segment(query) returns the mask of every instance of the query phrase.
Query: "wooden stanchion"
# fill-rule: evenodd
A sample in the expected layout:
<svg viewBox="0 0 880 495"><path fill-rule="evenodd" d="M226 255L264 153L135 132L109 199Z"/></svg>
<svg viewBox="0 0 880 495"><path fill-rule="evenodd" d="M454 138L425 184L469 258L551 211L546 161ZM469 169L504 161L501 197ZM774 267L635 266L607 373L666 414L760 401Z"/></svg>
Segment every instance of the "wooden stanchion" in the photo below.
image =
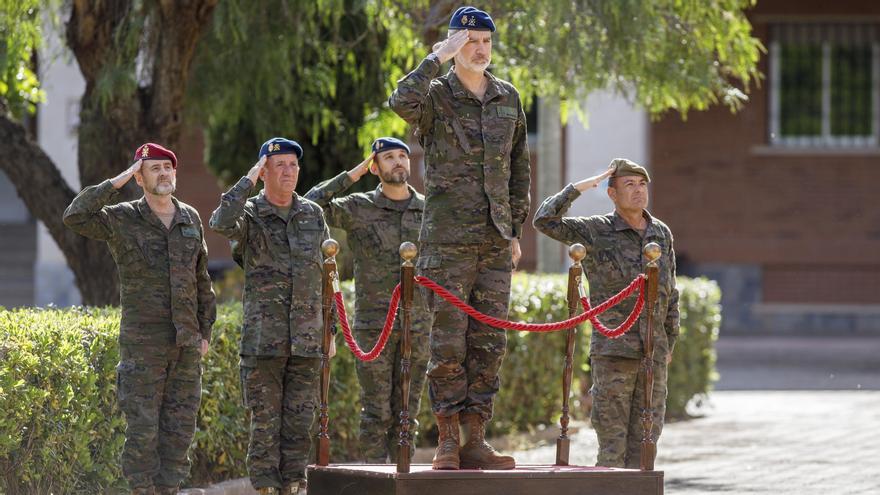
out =
<svg viewBox="0 0 880 495"><path fill-rule="evenodd" d="M562 382L562 414L560 418L560 434L557 439L556 460L555 464L559 466L569 466L570 452L570 439L568 435L568 428L570 419L569 412L570 395L573 371L573 355L577 330L576 326L567 330L566 351L564 363ZM569 318L574 317L579 311L581 294L583 290L581 280L583 271L581 261L585 257L586 251L582 244L576 243L569 248L569 255L573 262L569 270L567 296Z"/></svg>
<svg viewBox="0 0 880 495"><path fill-rule="evenodd" d="M644 247L644 254L648 261L646 270L647 284L645 307L647 322L647 329L643 343L644 355L640 372L644 373L644 399L641 417L641 422L643 430L641 445L640 470L654 471L654 461L656 454L656 446L653 434L653 399L654 377L653 357L654 353L654 341L653 337L654 311L658 295L659 270L658 261L661 254L661 247L656 243L651 242Z"/></svg>
<svg viewBox="0 0 880 495"><path fill-rule="evenodd" d="M410 459L413 449L411 439L410 430L409 404L411 380L411 318L414 283L414 266L412 260L417 256L417 246L411 242L405 242L400 245L399 254L404 260L400 269L402 330L401 341L401 401L399 447L397 466L397 473L410 473Z"/></svg>
<svg viewBox="0 0 880 495"><path fill-rule="evenodd" d="M323 265L322 288L322 306L323 326L320 385L320 423L315 452L316 456L316 465L325 466L329 465L330 447L330 439L328 430L329 416L328 408L330 376L330 351L332 335L331 330L333 323L333 317L334 295L338 285L335 256L340 248L336 240L328 239L323 242L321 247L325 258Z"/></svg>

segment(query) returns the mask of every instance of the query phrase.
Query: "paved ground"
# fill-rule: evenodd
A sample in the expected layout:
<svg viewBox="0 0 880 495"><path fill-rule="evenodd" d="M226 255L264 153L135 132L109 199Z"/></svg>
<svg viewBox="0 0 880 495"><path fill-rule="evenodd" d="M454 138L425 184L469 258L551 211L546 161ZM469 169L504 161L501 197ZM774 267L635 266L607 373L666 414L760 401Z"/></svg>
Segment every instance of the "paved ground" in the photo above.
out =
<svg viewBox="0 0 880 495"><path fill-rule="evenodd" d="M670 495L695 495L709 493L747 494L866 494L880 494L880 443L876 439L880 426L880 391L767 391L720 391L714 394L702 417L667 425L659 442L656 468L665 472L666 493ZM572 463L592 465L596 458L596 443L594 431L584 428L572 437ZM555 444L517 453L518 462L552 463L555 455Z"/></svg>
<svg viewBox="0 0 880 495"><path fill-rule="evenodd" d="M720 380L708 402L693 419L667 425L658 445L659 452L656 468L665 471L666 493L670 495L727 494L880 495L880 338L874 337L829 338L825 337L725 337L717 344ZM595 464L596 444L594 432L585 426L572 435L572 464ZM550 434L544 444L515 453L520 463L552 463L555 457L555 444ZM190 491L191 495L253 494L245 480L237 480L205 491ZM420 450L419 456L429 458L430 450Z"/></svg>
<svg viewBox="0 0 880 495"><path fill-rule="evenodd" d="M721 390L880 390L880 333L875 337L726 337L719 340L716 348L718 356L717 368L721 377L715 388Z"/></svg>

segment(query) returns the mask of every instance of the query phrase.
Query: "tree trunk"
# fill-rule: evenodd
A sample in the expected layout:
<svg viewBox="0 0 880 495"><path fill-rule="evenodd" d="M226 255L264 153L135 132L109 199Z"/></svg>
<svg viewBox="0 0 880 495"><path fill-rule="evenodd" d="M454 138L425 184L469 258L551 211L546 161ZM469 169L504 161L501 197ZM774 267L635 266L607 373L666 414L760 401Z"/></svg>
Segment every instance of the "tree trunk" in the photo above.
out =
<svg viewBox="0 0 880 495"><path fill-rule="evenodd" d="M199 37L209 21L218 0L134 2L130 0L109 0L101 2L73 0L67 27L67 40L87 83L81 102L78 148L78 167L82 186L96 184L119 173L131 164L136 147L149 140L174 148L179 144L182 113L190 66ZM118 304L119 299L118 280L114 263L105 244L84 238L66 229L62 221L62 213L75 195L52 162L39 146L27 138L24 128L4 115L0 119L0 142L4 143L4 158L0 163L34 217L43 222L61 249L74 274L84 305ZM124 71L137 81L137 88L111 87L102 79L108 70ZM132 199L142 194L132 180L123 191L122 200ZM126 43L126 37L137 37L138 43Z"/></svg>
<svg viewBox="0 0 880 495"><path fill-rule="evenodd" d="M4 159L0 161L0 166L15 186L19 195L33 216L43 222L62 251L74 275L82 296L83 303L89 305L102 305L118 303L119 296L116 269L105 243L88 239L68 230L62 222L62 213L75 195L74 191L69 187L56 166L37 144L28 138L24 126L3 115L0 119L0 142L4 143Z"/></svg>

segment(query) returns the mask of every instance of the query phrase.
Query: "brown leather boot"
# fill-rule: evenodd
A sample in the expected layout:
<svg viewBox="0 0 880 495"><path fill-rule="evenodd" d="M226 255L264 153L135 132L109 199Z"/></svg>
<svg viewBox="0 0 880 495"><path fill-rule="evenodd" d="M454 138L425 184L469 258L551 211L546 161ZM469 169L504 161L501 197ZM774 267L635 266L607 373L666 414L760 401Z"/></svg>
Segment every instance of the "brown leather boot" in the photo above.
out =
<svg viewBox="0 0 880 495"><path fill-rule="evenodd" d="M465 442L460 451L460 469L508 470L515 468L515 461L513 457L499 454L485 439L485 421L479 413L462 413L461 418L463 429L465 433Z"/></svg>
<svg viewBox="0 0 880 495"><path fill-rule="evenodd" d="M455 470L459 469L459 416L456 414L449 416L441 416L435 414L439 432L438 446L432 461L432 468L436 470Z"/></svg>

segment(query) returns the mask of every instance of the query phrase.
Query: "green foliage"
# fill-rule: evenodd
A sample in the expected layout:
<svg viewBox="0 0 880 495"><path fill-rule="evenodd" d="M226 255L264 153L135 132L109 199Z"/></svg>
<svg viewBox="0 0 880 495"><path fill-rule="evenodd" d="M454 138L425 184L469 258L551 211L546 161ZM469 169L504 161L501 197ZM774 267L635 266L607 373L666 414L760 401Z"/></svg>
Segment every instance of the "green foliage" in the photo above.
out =
<svg viewBox="0 0 880 495"><path fill-rule="evenodd" d="M399 37L390 38L383 14L377 13L375 3L356 0L291 1L261 0L254 2L227 0L218 5L211 30L201 44L196 60L195 77L189 94L192 114L203 122L208 140L208 162L223 182L233 182L253 165L259 145L268 138L277 135L291 136L305 146L300 175L301 191L359 162L367 155L367 145L376 135L362 136L362 128L384 134L403 134L406 125L390 112L380 110L390 91L389 66L406 66L413 52L409 49L403 57L394 54L400 49ZM357 188L375 187L375 182L367 180Z"/></svg>
<svg viewBox="0 0 880 495"><path fill-rule="evenodd" d="M73 308L0 310L0 492L11 494L77 493L115 493L125 488L118 463L123 443L124 420L115 403L115 366L118 360L117 342L119 310ZM199 485L246 475L244 462L247 446L247 412L242 405L238 361L238 341L242 316L240 302L227 302L219 307L211 349L203 361L203 394L192 454L193 468L189 485ZM508 351L502 370L502 388L497 399L491 432L496 435L558 423L561 404L561 380L565 332L546 334L509 332ZM680 278L682 330L669 376L668 415L680 417L691 398L704 399L715 377L713 346L720 321L720 293L714 281ZM338 352L332 363L329 413L333 461L356 459L359 397L353 354L347 350L341 335L337 335ZM514 277L510 318L517 321L545 322L567 318L564 276L519 274ZM579 330L576 344L574 382L572 388L572 416L586 416L588 333ZM420 419L423 446L434 423L425 393ZM355 302L352 283L342 284L347 305Z"/></svg>
<svg viewBox="0 0 880 495"><path fill-rule="evenodd" d="M20 118L26 113L34 113L37 105L46 98L34 71L33 56L35 51L42 44L41 19L39 9L44 2L36 0L0 0L0 111L9 110L15 118Z"/></svg>
<svg viewBox="0 0 880 495"><path fill-rule="evenodd" d="M573 2L533 2L526 0L501 0L494 3L500 18L497 42L498 66L520 88L530 93L557 96L563 103L563 109L574 108L593 90L613 88L628 96L632 101L655 115L670 109L686 114L690 110L704 110L711 104L722 103L736 110L747 99L743 91L760 78L756 65L764 48L751 34L751 27L743 11L755 4L755 0L645 0Z"/></svg>
<svg viewBox="0 0 880 495"><path fill-rule="evenodd" d="M217 5L212 32L201 44L190 92L191 108L206 127L211 168L228 184L245 173L255 160L257 146L270 136L284 133L307 145L300 181L304 189L357 163L366 153L366 146L378 135L404 135L407 126L384 105L398 79L414 68L434 43L445 37L448 15L457 5L450 4L446 13L436 2L376 0L260 0L253 2L226 0ZM685 114L720 102L736 110L745 100L749 85L758 81L757 63L763 49L744 13L756 0L636 0L605 2L536 2L525 0L494 0L481 5L494 16L499 30L494 38L493 71L514 83L528 102L533 96L552 96L560 99L564 116L572 109L582 114L581 102L590 91L614 88L655 116L671 108ZM369 189L375 184L371 180L356 187Z"/></svg>
<svg viewBox="0 0 880 495"><path fill-rule="evenodd" d="M124 422L116 406L115 393L115 367L118 361L118 349L115 343L119 328L119 313L114 310L17 309L12 311L0 310L0 474L0 491L7 494L92 493L119 487L120 471L117 460L123 443Z"/></svg>
<svg viewBox="0 0 880 495"><path fill-rule="evenodd" d="M713 382L717 381L718 377L715 367L716 357L715 346L721 323L721 292L716 282L703 277L694 279L679 277L676 282L680 292L680 314L681 320L680 335L675 347L673 360L668 370L667 418L682 418L686 416L686 406L692 401L698 406L706 399Z"/></svg>

